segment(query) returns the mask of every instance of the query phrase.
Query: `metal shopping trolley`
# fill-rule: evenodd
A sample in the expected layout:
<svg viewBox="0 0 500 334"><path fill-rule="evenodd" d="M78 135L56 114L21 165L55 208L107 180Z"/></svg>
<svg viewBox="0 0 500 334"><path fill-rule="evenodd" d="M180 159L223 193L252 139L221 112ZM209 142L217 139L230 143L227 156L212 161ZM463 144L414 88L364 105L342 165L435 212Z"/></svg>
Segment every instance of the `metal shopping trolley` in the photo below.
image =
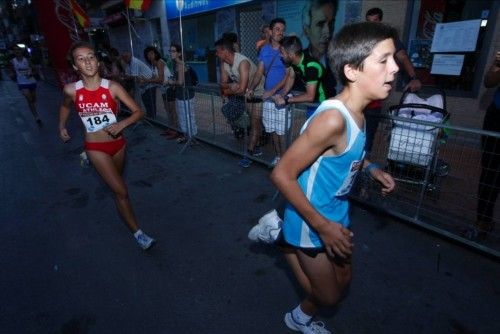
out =
<svg viewBox="0 0 500 334"><path fill-rule="evenodd" d="M449 114L446 109L446 102L444 91L435 87L425 86L417 94L407 91L402 95L399 105L389 107L389 114L394 117L391 121L390 141L387 160L388 160L387 168L396 180L409 183L425 185L427 190L432 191L436 189L438 177L444 176L448 174L449 167L447 163L437 158L440 145L444 142L444 133L443 128L434 124L442 124L449 119Z"/></svg>

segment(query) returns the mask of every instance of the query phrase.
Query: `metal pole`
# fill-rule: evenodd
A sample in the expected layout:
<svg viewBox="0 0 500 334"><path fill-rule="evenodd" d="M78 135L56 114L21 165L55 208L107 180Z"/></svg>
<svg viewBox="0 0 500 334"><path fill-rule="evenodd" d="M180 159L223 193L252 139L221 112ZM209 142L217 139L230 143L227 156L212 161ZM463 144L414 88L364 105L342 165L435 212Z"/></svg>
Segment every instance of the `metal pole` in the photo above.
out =
<svg viewBox="0 0 500 334"><path fill-rule="evenodd" d="M127 6L126 13L126 17L128 25L129 38L130 42L130 47L132 56L134 56L133 41L132 42L131 28L130 24L131 25L129 13L129 9Z"/></svg>

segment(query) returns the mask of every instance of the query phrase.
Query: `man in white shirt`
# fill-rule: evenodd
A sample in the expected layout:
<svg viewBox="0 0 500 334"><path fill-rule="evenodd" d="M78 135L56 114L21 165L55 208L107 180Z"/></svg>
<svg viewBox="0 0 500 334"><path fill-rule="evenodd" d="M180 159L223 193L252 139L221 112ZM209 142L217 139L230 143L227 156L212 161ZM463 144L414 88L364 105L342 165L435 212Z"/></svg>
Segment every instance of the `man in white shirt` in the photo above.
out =
<svg viewBox="0 0 500 334"><path fill-rule="evenodd" d="M130 51L125 51L122 55L122 59L124 63L125 71L127 80L136 80L140 91L142 100L145 108L147 117L155 119L156 113L156 105L155 101L156 91L156 85L151 83L144 83L143 79L149 79L153 77L153 71L148 65L137 58L131 55Z"/></svg>

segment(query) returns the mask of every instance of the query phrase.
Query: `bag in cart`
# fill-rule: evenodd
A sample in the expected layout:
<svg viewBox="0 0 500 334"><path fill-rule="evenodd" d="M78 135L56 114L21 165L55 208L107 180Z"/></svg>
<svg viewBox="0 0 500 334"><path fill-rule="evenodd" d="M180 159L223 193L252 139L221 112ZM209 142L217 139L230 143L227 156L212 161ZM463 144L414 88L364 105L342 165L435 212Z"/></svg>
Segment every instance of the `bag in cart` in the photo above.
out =
<svg viewBox="0 0 500 334"><path fill-rule="evenodd" d="M429 165L433 160L437 151L437 142L438 138L441 134L441 128L426 124L420 124L411 120L417 120L441 124L448 120L449 115L445 108L446 108L444 93L439 93L422 97L415 93L405 92L402 97L399 105L393 106L389 108L390 115L411 119L410 121L394 119L392 125L391 136L388 155L388 160L408 164L425 167Z"/></svg>

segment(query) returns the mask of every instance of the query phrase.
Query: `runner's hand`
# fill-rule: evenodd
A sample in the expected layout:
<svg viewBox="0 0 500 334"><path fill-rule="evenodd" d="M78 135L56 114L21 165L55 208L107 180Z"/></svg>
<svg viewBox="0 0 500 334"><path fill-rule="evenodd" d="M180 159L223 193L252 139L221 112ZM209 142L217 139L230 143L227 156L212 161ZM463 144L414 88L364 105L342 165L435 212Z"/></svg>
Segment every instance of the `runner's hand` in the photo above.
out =
<svg viewBox="0 0 500 334"><path fill-rule="evenodd" d="M110 125L104 129L110 136L114 138L118 137L121 132L122 132L123 128L124 127L120 126L120 123L115 123Z"/></svg>
<svg viewBox="0 0 500 334"><path fill-rule="evenodd" d="M324 245L328 255L332 257L339 256L342 258L347 258L352 254L353 244L351 241L353 235L351 231L342 226L340 223L331 222L325 225L323 230L319 231L319 235Z"/></svg>
<svg viewBox="0 0 500 334"><path fill-rule="evenodd" d="M370 171L371 177L380 183L382 187L382 195L384 196L392 192L395 188L395 182L391 175L378 168L375 168Z"/></svg>
<svg viewBox="0 0 500 334"><path fill-rule="evenodd" d="M60 133L59 134L62 141L66 143L67 142L72 138L70 137L66 128L62 128L64 129L60 129Z"/></svg>

